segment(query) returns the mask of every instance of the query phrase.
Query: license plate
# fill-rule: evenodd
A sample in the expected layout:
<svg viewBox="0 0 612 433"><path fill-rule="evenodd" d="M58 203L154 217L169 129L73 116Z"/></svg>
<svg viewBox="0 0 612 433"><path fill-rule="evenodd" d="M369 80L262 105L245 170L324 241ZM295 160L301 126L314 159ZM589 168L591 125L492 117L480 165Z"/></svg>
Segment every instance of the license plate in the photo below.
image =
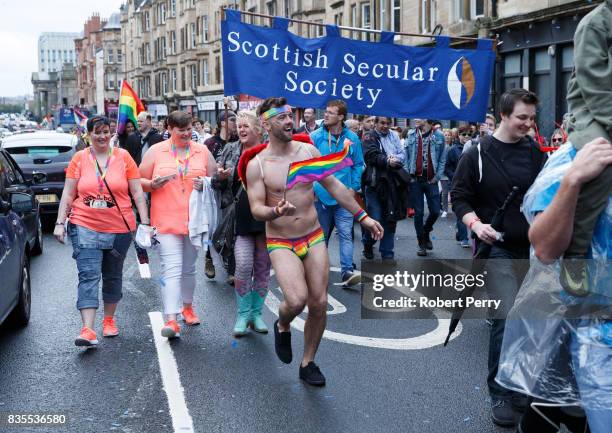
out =
<svg viewBox="0 0 612 433"><path fill-rule="evenodd" d="M37 195L36 197L40 204L41 203L55 203L59 201L57 195L55 194L40 194L42 195Z"/></svg>

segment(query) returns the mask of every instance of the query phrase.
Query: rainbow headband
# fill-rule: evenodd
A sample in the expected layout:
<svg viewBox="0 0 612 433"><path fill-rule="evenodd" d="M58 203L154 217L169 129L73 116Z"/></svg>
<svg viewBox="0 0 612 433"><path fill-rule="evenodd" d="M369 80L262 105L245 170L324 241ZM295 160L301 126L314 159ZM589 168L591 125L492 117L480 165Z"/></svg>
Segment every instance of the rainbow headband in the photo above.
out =
<svg viewBox="0 0 612 433"><path fill-rule="evenodd" d="M266 121L274 117L283 113L292 112L292 108L288 105L283 105L285 106L278 107L274 107L261 114L261 119L265 121Z"/></svg>

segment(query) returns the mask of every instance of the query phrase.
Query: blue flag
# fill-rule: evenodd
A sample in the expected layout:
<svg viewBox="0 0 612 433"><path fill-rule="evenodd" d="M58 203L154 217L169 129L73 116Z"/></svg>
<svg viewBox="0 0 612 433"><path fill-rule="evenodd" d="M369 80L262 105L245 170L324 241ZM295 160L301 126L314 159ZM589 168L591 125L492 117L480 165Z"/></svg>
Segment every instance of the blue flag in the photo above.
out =
<svg viewBox="0 0 612 433"><path fill-rule="evenodd" d="M224 90L225 95L247 94L262 98L283 96L294 106L323 108L330 99L344 99L351 113L406 118L427 118L445 120L484 121L486 112L495 58L492 40L478 39L477 49L450 49L448 36L436 36L436 47L416 47L393 44L394 32L383 32L380 42L359 41L341 37L337 26L327 25L327 36L313 39L303 38L288 32L288 19L276 17L272 28L268 28L242 23L239 11L226 10L226 18L222 23L222 39Z"/></svg>

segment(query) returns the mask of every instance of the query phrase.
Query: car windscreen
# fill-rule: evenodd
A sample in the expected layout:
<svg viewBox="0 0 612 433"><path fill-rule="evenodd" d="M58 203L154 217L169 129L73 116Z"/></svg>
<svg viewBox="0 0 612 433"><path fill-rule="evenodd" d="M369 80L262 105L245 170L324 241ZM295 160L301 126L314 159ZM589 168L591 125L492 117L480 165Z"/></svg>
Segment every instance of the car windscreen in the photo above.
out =
<svg viewBox="0 0 612 433"><path fill-rule="evenodd" d="M40 163L45 164L61 162L69 162L73 154L73 150L71 146L61 145L51 145L39 146L31 145L33 146L13 147L6 148L13 158L18 164L29 163Z"/></svg>

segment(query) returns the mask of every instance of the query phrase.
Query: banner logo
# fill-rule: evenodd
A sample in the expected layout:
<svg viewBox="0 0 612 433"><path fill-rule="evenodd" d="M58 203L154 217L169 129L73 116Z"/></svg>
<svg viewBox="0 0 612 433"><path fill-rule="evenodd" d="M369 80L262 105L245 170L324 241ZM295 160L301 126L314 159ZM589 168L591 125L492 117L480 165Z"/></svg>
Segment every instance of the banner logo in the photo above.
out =
<svg viewBox="0 0 612 433"><path fill-rule="evenodd" d="M470 63L466 58L462 57L454 63L449 72L447 82L448 92L453 105L458 109L462 109L466 107L472 99L476 86L476 81L474 72Z"/></svg>

